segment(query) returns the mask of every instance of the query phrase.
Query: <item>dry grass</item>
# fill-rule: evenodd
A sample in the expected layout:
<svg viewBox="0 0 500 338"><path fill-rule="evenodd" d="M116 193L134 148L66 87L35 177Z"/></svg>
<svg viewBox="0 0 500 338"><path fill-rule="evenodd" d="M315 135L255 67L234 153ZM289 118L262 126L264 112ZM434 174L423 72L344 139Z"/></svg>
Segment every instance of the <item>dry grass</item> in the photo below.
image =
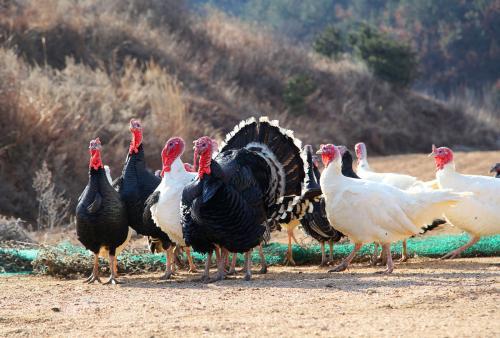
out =
<svg viewBox="0 0 500 338"><path fill-rule="evenodd" d="M280 119L283 125L291 128L308 144L331 142L350 145L364 139L373 153L426 151L431 143L487 148L495 146L498 136L486 110L483 115L467 114L461 107L451 106L411 92L400 91L374 79L364 66L347 60L336 62L322 58L256 27L236 21L216 12L200 17L186 11L181 1L170 0L56 1L52 0L30 1L9 0L0 13L0 116L9 123L0 126L3 137L0 143L0 179L5 183L0 188L0 212L34 219L36 206L30 178L46 159L60 190L65 190L74 202L87 180L87 141L99 135L104 145L103 160L112 167L113 177L120 172L129 136L126 123L132 116L144 119L147 159L150 167L160 167L159 152L166 139L176 134L189 141L204 134L219 137L241 119L261 113ZM306 75L314 82L316 89L306 100L306 114L296 117L289 114L283 97L288 81L298 75Z"/></svg>

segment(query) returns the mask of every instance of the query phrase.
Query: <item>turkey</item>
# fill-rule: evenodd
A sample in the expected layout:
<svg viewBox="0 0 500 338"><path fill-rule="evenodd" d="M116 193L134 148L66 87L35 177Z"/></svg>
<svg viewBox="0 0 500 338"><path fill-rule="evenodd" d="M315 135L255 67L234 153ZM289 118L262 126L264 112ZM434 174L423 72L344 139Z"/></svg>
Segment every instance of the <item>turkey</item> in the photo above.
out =
<svg viewBox="0 0 500 338"><path fill-rule="evenodd" d="M153 193L146 202L145 223L150 216L157 226L162 229L176 246L185 248L189 263L190 268L189 272L196 272L196 267L192 260L189 247L187 247L183 237L180 215L180 204L183 188L190 182L196 178L197 174L186 170L186 165L180 160L185 148L185 143L183 139L179 137L173 137L168 140L163 149L161 154L163 167L160 176L162 177L161 182ZM166 271L162 279L167 279L171 277L172 273L172 262L174 255L172 246L167 249Z"/></svg>
<svg viewBox="0 0 500 338"><path fill-rule="evenodd" d="M90 153L89 176L88 184L79 198L76 210L76 229L78 240L89 250L94 254L94 264L92 273L85 282L92 283L96 281L101 282L99 275L99 256L104 257L109 257L109 262L111 275L106 284L117 284L116 257L125 246L130 238L127 215L125 205L121 200L119 194L111 185L108 178L101 159L101 143L99 138L90 141L89 151Z"/></svg>
<svg viewBox="0 0 500 338"><path fill-rule="evenodd" d="M243 121L228 134L218 154L212 158L217 146L215 141L206 136L194 141L194 161L195 170L198 161L197 179L186 186L183 192L181 204L181 222L183 226L183 233L186 244L192 246L196 251L208 254L203 278L207 279L211 253L217 246L221 248L221 257L218 261L218 271L216 280L224 278L226 257L229 252L245 253L245 280L251 279L251 250L260 244L266 231L266 222L270 217L272 207L282 197L288 195L300 195L305 174L300 141L294 138L293 132L279 127L278 121L270 121L266 116L258 119L253 118Z"/></svg>
<svg viewBox="0 0 500 338"><path fill-rule="evenodd" d="M359 177L366 180L387 184L396 187L400 189L405 190L419 183L418 182L417 178L407 175L391 173L378 173L373 171L370 167L368 163L366 145L361 142L355 145L355 150L358 161L356 172Z"/></svg>
<svg viewBox="0 0 500 338"><path fill-rule="evenodd" d="M412 176L392 173L378 173L373 171L370 167L367 160L367 154L366 145L361 142L355 145L355 150L358 160L357 173L360 178L371 181L378 182L390 185L403 190L413 189L418 190L436 189L437 187L434 181L426 182L420 181L416 178ZM380 261L385 262L385 256L378 258L378 248L379 244L375 242L374 252L371 261L372 265L376 264ZM408 260L407 241L405 238L402 243L402 256L400 260L403 262ZM437 219L433 221L434 225L444 224L445 221ZM430 230L436 227L428 226L427 229Z"/></svg>
<svg viewBox="0 0 500 338"><path fill-rule="evenodd" d="M473 193L472 197L463 200L454 208L446 211L445 216L453 225L469 233L472 237L468 243L461 247L447 254L442 258L456 258L464 251L475 244L483 236L492 235L500 233L500 181L493 177L474 175L464 175L456 171L454 161L454 154L452 150L446 147L437 148L433 145L432 153L429 155L434 157L437 170L436 174L436 178L440 188L456 191L469 191Z"/></svg>
<svg viewBox="0 0 500 338"><path fill-rule="evenodd" d="M292 248L292 238L298 244L292 231L300 224L306 234L320 242L322 257L321 266L327 265L324 243L328 241L330 248L330 262L333 258L333 243L338 242L343 235L332 227L326 217L326 213L324 207L324 199L319 197L307 198L303 196L286 196L278 207L283 211L278 218L274 220L281 226L287 228L288 232L288 248L285 263L295 265ZM319 181L320 179L319 162L317 156L312 154L312 148L309 144L304 147L304 152L306 156L307 169L306 184L306 191L312 191L316 190L320 193ZM344 154L346 161L342 165L342 172L346 175L356 175L352 170L352 157L344 146Z"/></svg>
<svg viewBox="0 0 500 338"><path fill-rule="evenodd" d="M392 242L404 239L419 232L421 226L433 220L433 216L447 211L462 199L464 194L447 191L431 190L409 192L381 183L344 177L341 172L341 157L338 148L331 144L322 146L318 153L322 155L322 160L325 167L320 180L321 189L325 198L325 208L329 221L335 228L348 236L355 245L353 252L340 264L329 272L335 272L345 270L363 243L377 242L382 244L383 249L387 255L387 268L384 272L389 273L393 272L393 264L390 252L390 246Z"/></svg>
<svg viewBox="0 0 500 338"><path fill-rule="evenodd" d="M495 177L498 178L500 178L500 163L496 163L491 169L490 172L492 173L496 173Z"/></svg>
<svg viewBox="0 0 500 338"><path fill-rule="evenodd" d="M333 261L333 244L339 241L343 237L342 233L333 228L327 218L325 209L324 198L322 198L318 201L311 201L312 207L310 207L308 212L301 218L300 222L305 233L319 242L321 250L322 257L320 266L322 267ZM314 184L319 184L321 175L319 171L318 161L315 155L313 158L313 150L311 146L305 146L307 161L313 168L314 175L309 179L314 180ZM326 260L325 243L329 243L329 262Z"/></svg>
<svg viewBox="0 0 500 338"><path fill-rule="evenodd" d="M145 203L147 199L155 190L160 183L161 178L148 171L146 168L144 150L142 142L142 127L139 120L131 119L129 128L132 134L132 138L127 155L124 167L121 176L114 181L113 185L120 195L125 204L127 211L129 226L139 234L146 236L150 236L159 240L165 250L170 247L171 242L166 233L156 226L151 217L144 217L145 207Z"/></svg>

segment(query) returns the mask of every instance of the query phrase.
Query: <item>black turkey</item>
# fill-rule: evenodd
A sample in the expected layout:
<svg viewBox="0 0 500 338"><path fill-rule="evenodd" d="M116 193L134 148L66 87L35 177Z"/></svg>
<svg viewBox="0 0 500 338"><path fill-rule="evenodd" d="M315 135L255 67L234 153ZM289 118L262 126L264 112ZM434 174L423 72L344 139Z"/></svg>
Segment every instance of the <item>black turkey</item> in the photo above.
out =
<svg viewBox="0 0 500 338"><path fill-rule="evenodd" d="M165 250L170 247L171 242L167 234L157 227L151 218L148 209L145 216L145 203L148 197L153 193L162 179L146 169L144 150L142 142L142 128L141 123L137 120L131 119L129 128L132 134L132 138L127 155L124 167L121 176L114 181L113 185L126 205L129 225L133 229L139 234L151 237L155 239L154 243L158 245L161 244Z"/></svg>
<svg viewBox="0 0 500 338"><path fill-rule="evenodd" d="M250 258L251 250L260 244L266 231L266 223L272 212L272 207L282 197L288 195L300 195L305 175L299 140L295 139L291 131L281 128L276 121L269 121L265 116L258 119L252 118L242 122L228 135L218 154L212 160L212 155L216 148L216 143L206 136L196 140L194 147L195 153L194 166L199 161L198 178L184 189L181 204L181 220L183 227L183 234L187 245L191 245L196 251L208 254L207 265L210 260L211 253L217 246L221 248L222 254L219 260L217 279L224 278L225 259L228 252L245 253L245 279L251 279ZM208 278L208 264L203 277Z"/></svg>
<svg viewBox="0 0 500 338"><path fill-rule="evenodd" d="M120 198L119 194L111 185L108 179L103 165L101 159L101 144L99 138L90 142L89 150L91 155L89 167L89 180L85 189L78 199L78 203L76 209L76 228L78 239L87 249L94 253L94 265L92 273L86 281L92 283L95 281L101 282L99 276L99 256L109 256L109 260L111 275L107 283L117 284L116 257L126 244L129 238L129 231L127 214L125 205Z"/></svg>

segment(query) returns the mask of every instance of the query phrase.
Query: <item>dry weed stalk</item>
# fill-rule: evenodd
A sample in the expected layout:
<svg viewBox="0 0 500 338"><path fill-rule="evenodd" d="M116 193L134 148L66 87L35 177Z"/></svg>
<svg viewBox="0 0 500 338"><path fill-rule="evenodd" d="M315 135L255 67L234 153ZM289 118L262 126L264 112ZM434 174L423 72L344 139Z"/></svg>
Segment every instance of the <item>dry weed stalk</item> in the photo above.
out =
<svg viewBox="0 0 500 338"><path fill-rule="evenodd" d="M44 161L41 168L35 172L35 176L33 180L33 187L36 193L36 198L39 204L38 209L37 225L39 230L46 228L51 230L66 223L69 213L70 201L64 197L64 192L57 192L51 171L47 168L47 163Z"/></svg>

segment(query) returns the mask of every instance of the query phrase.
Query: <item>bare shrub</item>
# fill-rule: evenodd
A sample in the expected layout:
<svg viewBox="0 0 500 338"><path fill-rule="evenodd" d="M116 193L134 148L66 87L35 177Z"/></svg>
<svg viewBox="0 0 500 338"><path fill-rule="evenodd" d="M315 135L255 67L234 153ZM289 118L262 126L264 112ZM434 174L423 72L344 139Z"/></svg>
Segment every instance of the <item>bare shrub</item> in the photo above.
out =
<svg viewBox="0 0 500 338"><path fill-rule="evenodd" d="M64 192L57 192L52 176L52 172L48 169L46 161L44 161L41 168L35 172L35 176L33 180L33 187L36 193L36 198L38 202L38 211L37 224L39 230L44 228L53 229L66 223L69 215L69 211L70 201L64 197Z"/></svg>

